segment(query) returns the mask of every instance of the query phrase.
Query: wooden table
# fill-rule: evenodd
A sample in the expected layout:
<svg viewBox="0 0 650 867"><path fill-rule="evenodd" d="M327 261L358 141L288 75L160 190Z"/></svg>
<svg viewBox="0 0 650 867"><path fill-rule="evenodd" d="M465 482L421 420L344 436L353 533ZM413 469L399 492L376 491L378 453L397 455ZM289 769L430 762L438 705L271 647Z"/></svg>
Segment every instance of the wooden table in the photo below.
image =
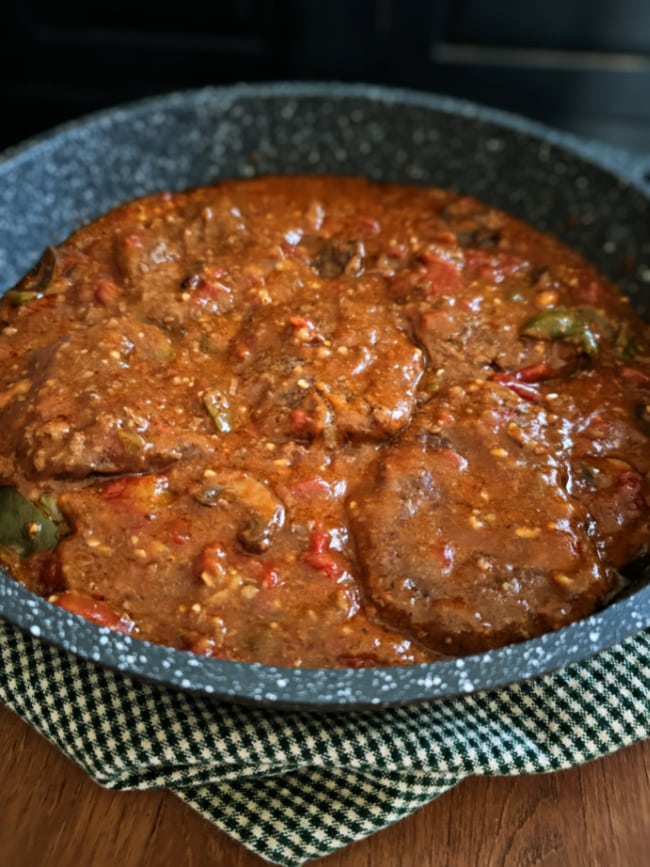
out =
<svg viewBox="0 0 650 867"><path fill-rule="evenodd" d="M552 867L630 867L648 863L650 848L650 740L572 771L530 777L468 780L402 822L316 863L323 867ZM71 762L4 707L0 707L0 867L192 867L262 867L266 862L244 849L166 791L116 793L102 790Z"/></svg>

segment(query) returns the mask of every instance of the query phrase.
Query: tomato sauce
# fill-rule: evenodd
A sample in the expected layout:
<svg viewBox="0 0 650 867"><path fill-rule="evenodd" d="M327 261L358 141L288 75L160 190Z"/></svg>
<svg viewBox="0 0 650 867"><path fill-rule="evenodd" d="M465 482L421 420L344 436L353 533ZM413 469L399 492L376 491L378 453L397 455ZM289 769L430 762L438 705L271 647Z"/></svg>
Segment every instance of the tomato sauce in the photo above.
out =
<svg viewBox="0 0 650 867"><path fill-rule="evenodd" d="M46 252L39 265L0 301L0 558L17 580L69 611L127 634L209 656L290 666L362 666L406 664L477 652L541 634L594 612L624 584L627 567L648 557L649 528L650 330L611 284L560 242L478 201L442 190L338 177L303 176L233 181L184 193L154 195L117 208Z"/></svg>

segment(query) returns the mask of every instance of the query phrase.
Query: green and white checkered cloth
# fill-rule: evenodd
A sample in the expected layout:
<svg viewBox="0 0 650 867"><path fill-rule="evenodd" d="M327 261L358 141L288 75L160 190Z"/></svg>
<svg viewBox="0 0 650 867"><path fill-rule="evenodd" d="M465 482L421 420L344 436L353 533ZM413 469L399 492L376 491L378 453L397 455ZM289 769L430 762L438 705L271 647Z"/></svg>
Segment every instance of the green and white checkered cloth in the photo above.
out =
<svg viewBox="0 0 650 867"><path fill-rule="evenodd" d="M83 768L101 785L111 789L168 788L212 822L268 861L295 866L330 853L403 818L469 776L525 774L560 770L601 756L650 736L650 630L590 659L540 679L484 693L390 709L322 715L247 708L132 680L49 646L0 621L0 699Z"/></svg>

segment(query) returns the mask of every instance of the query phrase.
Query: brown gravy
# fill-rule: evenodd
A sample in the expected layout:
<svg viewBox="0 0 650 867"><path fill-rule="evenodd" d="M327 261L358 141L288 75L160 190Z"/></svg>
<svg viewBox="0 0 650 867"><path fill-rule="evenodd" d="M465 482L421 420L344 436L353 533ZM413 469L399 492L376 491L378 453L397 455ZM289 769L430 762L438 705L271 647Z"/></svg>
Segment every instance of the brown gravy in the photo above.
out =
<svg viewBox="0 0 650 867"><path fill-rule="evenodd" d="M646 554L649 542L650 330L613 286L563 244L474 199L441 190L330 177L274 177L230 182L186 193L156 195L124 205L77 232L0 301L0 476L6 514L0 513L1 558L18 580L70 611L148 640L216 657L292 666L351 666L406 664L485 650L553 630L595 611L621 584L623 567ZM13 539L7 511L22 508L23 498L35 504Z"/></svg>

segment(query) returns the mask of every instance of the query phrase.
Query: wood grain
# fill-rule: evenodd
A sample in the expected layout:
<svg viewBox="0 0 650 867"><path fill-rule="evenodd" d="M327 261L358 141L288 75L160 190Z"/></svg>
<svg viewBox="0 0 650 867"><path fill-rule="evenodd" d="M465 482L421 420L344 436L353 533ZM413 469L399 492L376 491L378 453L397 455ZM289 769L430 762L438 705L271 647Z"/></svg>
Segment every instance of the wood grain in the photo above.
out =
<svg viewBox="0 0 650 867"><path fill-rule="evenodd" d="M317 862L324 867L563 867L634 867L648 862L650 847L650 740L571 771L530 777L468 780L402 822ZM208 823L169 792L109 792L98 787L83 772L4 707L0 707L0 867L167 867L261 867L266 863Z"/></svg>

